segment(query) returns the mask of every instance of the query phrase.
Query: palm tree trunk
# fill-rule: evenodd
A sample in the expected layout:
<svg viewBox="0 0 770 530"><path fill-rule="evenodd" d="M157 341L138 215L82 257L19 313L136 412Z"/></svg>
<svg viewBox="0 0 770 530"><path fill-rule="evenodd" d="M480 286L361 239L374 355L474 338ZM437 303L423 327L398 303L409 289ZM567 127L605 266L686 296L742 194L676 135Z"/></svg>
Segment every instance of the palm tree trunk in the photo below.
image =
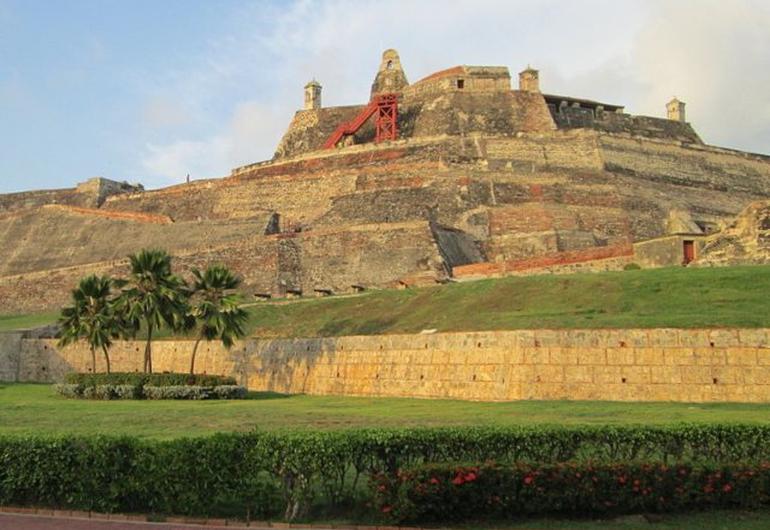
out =
<svg viewBox="0 0 770 530"><path fill-rule="evenodd" d="M196 341L193 350L191 359L190 370L190 374L194 376L194 366L198 347L201 341L201 337L199 336Z"/></svg>
<svg viewBox="0 0 770 530"><path fill-rule="evenodd" d="M145 349L144 364L144 373L152 373L151 348L152 335L153 331L153 326L152 322L148 322L148 335Z"/></svg>
<svg viewBox="0 0 770 530"><path fill-rule="evenodd" d="M102 346L102 348L106 363L106 374L110 374L111 370L110 361L108 353L106 346Z"/></svg>
<svg viewBox="0 0 770 530"><path fill-rule="evenodd" d="M92 373L96 374L96 363L95 348L91 345L90 352L91 350L92 364Z"/></svg>

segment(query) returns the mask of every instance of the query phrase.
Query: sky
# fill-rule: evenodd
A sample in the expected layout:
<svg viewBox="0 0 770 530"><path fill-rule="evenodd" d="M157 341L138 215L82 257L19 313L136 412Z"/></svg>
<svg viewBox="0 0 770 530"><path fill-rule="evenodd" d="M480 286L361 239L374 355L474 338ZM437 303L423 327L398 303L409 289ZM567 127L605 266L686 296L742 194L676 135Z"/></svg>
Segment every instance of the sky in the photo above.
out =
<svg viewBox="0 0 770 530"><path fill-rule="evenodd" d="M675 96L687 103L687 117L706 143L770 155L770 0L296 0L292 1L198 0L0 0L0 193L45 188L65 188L95 176L140 183L151 189L182 182L189 173L192 179L227 176L232 168L271 157L294 112L302 106L304 84L314 77L322 83L324 106L365 103L383 50L397 48L408 79L413 82L435 71L460 64L509 66L513 76L528 65L540 70L542 91L623 104L630 113L664 117L666 102Z"/></svg>

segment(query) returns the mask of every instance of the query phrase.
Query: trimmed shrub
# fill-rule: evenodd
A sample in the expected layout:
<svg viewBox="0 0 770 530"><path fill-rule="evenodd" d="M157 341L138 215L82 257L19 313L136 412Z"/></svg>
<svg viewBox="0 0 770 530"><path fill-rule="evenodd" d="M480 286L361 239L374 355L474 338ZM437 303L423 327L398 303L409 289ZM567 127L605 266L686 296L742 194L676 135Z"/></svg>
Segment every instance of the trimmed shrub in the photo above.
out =
<svg viewBox="0 0 770 530"><path fill-rule="evenodd" d="M212 388L212 392L215 397L219 399L246 399L248 391L247 391L246 387L235 385L220 385Z"/></svg>
<svg viewBox="0 0 770 530"><path fill-rule="evenodd" d="M694 466L683 464L671 466L658 463L562 463L546 465L523 464L504 466L490 464L463 466L452 464L434 464L422 466L393 475L379 474L373 480L374 505L379 512L398 522L434 522L476 520L481 516L498 519L544 514L593 515L611 515L646 512L673 512L696 508L725 509L729 508L756 509L770 504L770 464L751 465L739 464Z"/></svg>
<svg viewBox="0 0 770 530"><path fill-rule="evenodd" d="M184 386L153 386L147 385L143 387L144 396L148 399L154 400L167 399L176 399L195 400L210 399L213 390L209 387L182 385Z"/></svg>
<svg viewBox="0 0 770 530"><path fill-rule="evenodd" d="M82 398L83 394L84 386L79 384L73 384L61 383L59 384L54 384L53 387L55 392L60 395L69 398Z"/></svg>
<svg viewBox="0 0 770 530"><path fill-rule="evenodd" d="M181 386L186 385L212 387L222 385L237 385L236 381L233 377L225 376L201 374L160 373L115 373L70 373L65 376L65 383L72 384L80 384L84 386L111 385L129 385L142 386L146 385L157 386Z"/></svg>
<svg viewBox="0 0 770 530"><path fill-rule="evenodd" d="M641 270L641 266L638 264L633 262L625 265L624 265L623 269L624 271L628 271Z"/></svg>
<svg viewBox="0 0 770 530"><path fill-rule="evenodd" d="M74 373L66 375L64 384L55 385L56 392L66 397L109 400L114 399L141 399L145 397L149 399L242 399L246 397L247 391L245 387L237 386L234 378L221 376L180 374L158 374L130 373L94 374Z"/></svg>
<svg viewBox="0 0 770 530"><path fill-rule="evenodd" d="M141 399L143 396L143 387L136 385L125 384L127 385L112 385L112 393L113 399L124 399L128 400L137 399Z"/></svg>
<svg viewBox="0 0 770 530"><path fill-rule="evenodd" d="M700 487L717 489L727 485L712 473L763 473L764 483L752 482L757 494L741 486L742 494L766 504L770 494L770 476L760 462L770 461L770 425L680 425L661 427L616 427L612 426L471 428L389 429L313 432L251 432L167 441L106 437L0 437L0 504L29 505L89 510L220 516L282 513L288 520L305 516L313 506L336 514L342 505L361 510L373 497L363 498L360 486L365 476L376 477L377 505L403 518L431 519L433 512L413 512L409 505L415 493L403 484L408 482L417 488L416 478L402 481L403 470L435 486L422 467L437 463L443 485L457 479L457 461L501 463L476 467L489 469L486 489L515 496L510 502L499 494L506 507L498 513L509 514L522 500L518 489L505 489L525 470L536 471L533 480L554 475L562 486L532 498L531 506L553 506L555 511L570 512L572 504L600 511L588 502L593 496L575 497L574 489L592 487L594 475L601 485L620 462L656 461L653 466L673 468L681 464L713 474ZM627 477L649 471L656 480L675 480L660 470L636 469L644 464L619 464L629 466ZM591 483L566 481L569 473L593 472ZM666 501L660 509L675 509L680 501ZM475 483L467 475L473 470L464 469L461 481ZM443 497L425 497L425 502L443 503ZM604 511L622 511L627 508L607 506ZM650 487L639 477L640 484L628 486ZM592 490L595 497L606 490ZM746 507L749 500L734 505ZM728 502L712 506L729 507Z"/></svg>

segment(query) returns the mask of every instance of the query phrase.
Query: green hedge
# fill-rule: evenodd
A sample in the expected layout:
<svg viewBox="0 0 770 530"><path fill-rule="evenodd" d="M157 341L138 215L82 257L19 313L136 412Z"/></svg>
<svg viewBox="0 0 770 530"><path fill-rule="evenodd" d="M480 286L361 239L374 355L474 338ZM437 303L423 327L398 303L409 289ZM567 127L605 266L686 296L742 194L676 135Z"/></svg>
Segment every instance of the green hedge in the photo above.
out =
<svg viewBox="0 0 770 530"><path fill-rule="evenodd" d="M472 520L483 518L498 519L547 514L598 516L653 512L673 512L691 509L755 509L770 506L770 464L668 465L657 463L561 463L545 465L521 464L504 466L492 464L461 466L454 464L431 464L400 472L396 475L381 474L374 479L375 508L397 522L438 522Z"/></svg>
<svg viewBox="0 0 770 530"><path fill-rule="evenodd" d="M81 384L72 384L65 383L54 385L54 390L60 395L70 398L105 400L140 399L163 400L163 399L182 400L235 399L245 399L248 393L245 387L234 385L220 385L212 387L207 387L191 385L166 386L136 385L108 385L85 386Z"/></svg>
<svg viewBox="0 0 770 530"><path fill-rule="evenodd" d="M98 385L171 386L181 386L186 385L208 387L213 387L221 385L237 385L236 380L232 377L215 375L176 373L129 373L70 373L65 376L65 383L81 385L88 387L94 387Z"/></svg>
<svg viewBox="0 0 770 530"><path fill-rule="evenodd" d="M543 466L568 461L622 462L652 460L671 465L680 462L708 466L746 462L770 461L770 425L684 425L663 427L615 427L483 428L379 429L321 432L260 432L220 435L192 440L148 441L126 438L90 437L43 438L33 437L0 437L0 504L41 505L84 510L156 512L212 516L284 514L288 519L304 515L313 506L322 511L344 505L362 506L361 486L369 475L395 477L400 470L429 463L495 461L501 463L526 462Z"/></svg>

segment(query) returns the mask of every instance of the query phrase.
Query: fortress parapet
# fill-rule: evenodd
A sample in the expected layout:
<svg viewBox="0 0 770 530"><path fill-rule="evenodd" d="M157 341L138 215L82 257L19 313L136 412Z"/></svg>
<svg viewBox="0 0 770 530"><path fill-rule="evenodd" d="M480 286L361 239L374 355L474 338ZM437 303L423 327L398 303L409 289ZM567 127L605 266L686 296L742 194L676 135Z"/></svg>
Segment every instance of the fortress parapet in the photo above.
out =
<svg viewBox="0 0 770 530"><path fill-rule="evenodd" d="M459 65L433 73L410 85L396 50L390 49L384 52L372 86L370 103L359 105L321 108L321 85L315 80L305 86L304 109L297 112L276 151L275 158L291 158L328 147L331 137L336 138L334 146L343 147L382 140L369 107L376 97L393 93L398 99L397 138L402 139L441 136L467 136L476 134L501 136L581 128L696 144L703 144L696 132L685 120L684 103L675 99L667 104L667 119L626 114L624 106L571 96L542 93L539 71L529 66L518 74L518 88L512 88L510 70L505 66L485 66ZM347 132L341 136L337 133L343 129Z"/></svg>

